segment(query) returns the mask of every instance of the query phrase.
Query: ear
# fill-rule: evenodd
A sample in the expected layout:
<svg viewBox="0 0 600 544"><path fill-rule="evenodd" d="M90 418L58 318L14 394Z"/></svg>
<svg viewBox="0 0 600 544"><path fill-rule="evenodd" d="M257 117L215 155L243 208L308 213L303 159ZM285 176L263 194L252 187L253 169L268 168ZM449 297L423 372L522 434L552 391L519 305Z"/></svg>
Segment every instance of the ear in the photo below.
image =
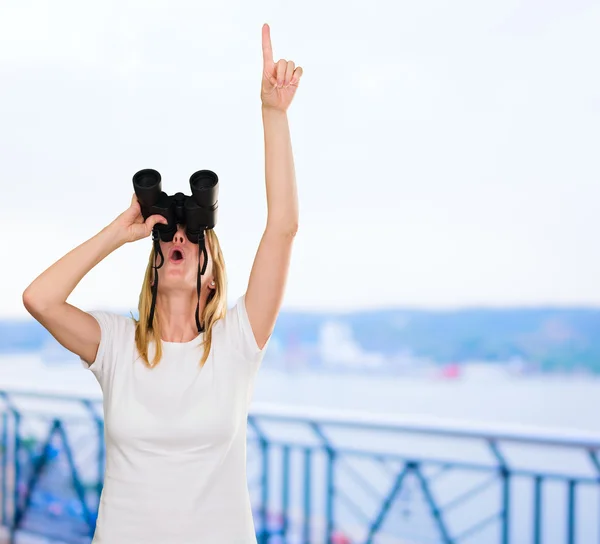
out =
<svg viewBox="0 0 600 544"><path fill-rule="evenodd" d="M215 278L211 278L209 282L208 283L208 288L211 290L215 290L216 288L216 283L214 279Z"/></svg>

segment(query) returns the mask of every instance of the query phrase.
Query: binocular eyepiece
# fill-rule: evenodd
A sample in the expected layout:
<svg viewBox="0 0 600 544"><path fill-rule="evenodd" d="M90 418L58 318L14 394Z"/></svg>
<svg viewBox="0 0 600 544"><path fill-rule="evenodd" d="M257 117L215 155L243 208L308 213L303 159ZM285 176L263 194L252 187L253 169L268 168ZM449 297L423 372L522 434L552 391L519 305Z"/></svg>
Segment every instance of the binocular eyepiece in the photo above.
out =
<svg viewBox="0 0 600 544"><path fill-rule="evenodd" d="M187 238L193 243L197 243L203 235L205 230L214 228L217 219L218 201L218 176L210 170L200 170L191 175L189 182L191 191L191 197L180 192L169 195L162 191L161 173L153 169L144 169L137 172L133 177L133 185L135 193L140 204L144 221L150 216L156 214L162 215L167 220L169 224L155 224L162 241L172 241L177 229L178 224L185 225Z"/></svg>

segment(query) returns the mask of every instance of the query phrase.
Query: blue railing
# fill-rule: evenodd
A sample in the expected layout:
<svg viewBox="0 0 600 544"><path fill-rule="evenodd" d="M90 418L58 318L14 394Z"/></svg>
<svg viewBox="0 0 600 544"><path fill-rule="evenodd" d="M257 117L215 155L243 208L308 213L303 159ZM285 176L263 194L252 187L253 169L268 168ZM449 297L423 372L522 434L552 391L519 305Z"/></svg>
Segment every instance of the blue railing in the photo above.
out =
<svg viewBox="0 0 600 544"><path fill-rule="evenodd" d="M531 428L493 427L437 420L259 404L254 404L248 420L248 479L259 543L502 544L583 544L600 542L600 435L581 432L549 432ZM103 481L104 453L101 398L8 391L1 391L1 526L9 536L29 533L65 542L90 543Z"/></svg>

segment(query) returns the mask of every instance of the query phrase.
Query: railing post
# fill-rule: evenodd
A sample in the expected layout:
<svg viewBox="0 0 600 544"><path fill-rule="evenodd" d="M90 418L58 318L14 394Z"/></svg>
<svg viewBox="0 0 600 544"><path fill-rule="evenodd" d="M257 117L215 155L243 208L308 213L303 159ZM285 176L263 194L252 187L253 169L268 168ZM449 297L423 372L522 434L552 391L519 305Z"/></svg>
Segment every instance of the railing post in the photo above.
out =
<svg viewBox="0 0 600 544"><path fill-rule="evenodd" d="M282 530L282 536L285 540L288 536L289 522L288 518L289 516L289 502L290 487L289 483L290 475L290 446L284 444L282 454Z"/></svg>
<svg viewBox="0 0 600 544"><path fill-rule="evenodd" d="M7 483L8 473L8 414L5 409L2 419L2 441L1 445L2 449L2 513L1 511L2 521L1 525L6 525L7 521L7 497L8 487Z"/></svg>
<svg viewBox="0 0 600 544"><path fill-rule="evenodd" d="M510 470L505 466L501 467L502 487L502 525L501 529L502 533L501 540L502 544L509 544L510 538Z"/></svg>
<svg viewBox="0 0 600 544"><path fill-rule="evenodd" d="M535 477L534 484L534 521L533 526L534 530L533 539L534 544L542 544L542 532L541 528L542 526L541 522L542 516L541 517L542 505L542 486L543 480L542 476L539 475Z"/></svg>
<svg viewBox="0 0 600 544"><path fill-rule="evenodd" d="M269 536L268 521L269 480L269 445L267 440L263 437L261 437L262 465L262 481L261 486L262 496L261 500L262 504L261 513L261 525L260 544L267 544Z"/></svg>
<svg viewBox="0 0 600 544"><path fill-rule="evenodd" d="M336 456L336 452L331 442L317 421L310 421L311 428L320 439L327 458L326 471L326 486L325 517L326 523L325 544L330 544L335 527L334 515L335 493L335 484L334 477Z"/></svg>
<svg viewBox="0 0 600 544"><path fill-rule="evenodd" d="M257 436L260 446L262 459L261 488L261 507L260 511L261 525L261 529L258 538L259 544L267 544L269 537L268 519L269 479L269 444L266 435L263 433L253 417L249 415L248 423L254 430Z"/></svg>
<svg viewBox="0 0 600 544"><path fill-rule="evenodd" d="M21 415L15 408L11 408L14 415L15 423L14 456L14 478L13 501L12 518L9 531L10 531L10 544L14 544L15 542L17 528L17 523L20 516L19 492L21 465L20 461L21 447L20 426L21 428Z"/></svg>
<svg viewBox="0 0 600 544"><path fill-rule="evenodd" d="M335 466L336 454L332 447L327 447L326 451L327 455L327 467L326 490L326 535L325 544L331 544L331 542L335 525L334 522L334 511L335 489L335 483L334 479L335 475Z"/></svg>
<svg viewBox="0 0 600 544"><path fill-rule="evenodd" d="M498 462L500 470L500 476L502 481L501 492L502 509L501 510L501 544L509 544L510 540L510 499L511 495L510 490L510 482L511 474L508 465L495 440L490 440L489 442L490 450Z"/></svg>
<svg viewBox="0 0 600 544"><path fill-rule="evenodd" d="M567 533L567 544L575 544L576 540L575 539L576 532L575 523L576 519L575 517L576 495L576 481L571 478L568 482L568 504L567 506L568 510Z"/></svg>
<svg viewBox="0 0 600 544"><path fill-rule="evenodd" d="M311 544L310 532L311 498L311 450L308 446L304 451L304 497L303 542L305 544Z"/></svg>

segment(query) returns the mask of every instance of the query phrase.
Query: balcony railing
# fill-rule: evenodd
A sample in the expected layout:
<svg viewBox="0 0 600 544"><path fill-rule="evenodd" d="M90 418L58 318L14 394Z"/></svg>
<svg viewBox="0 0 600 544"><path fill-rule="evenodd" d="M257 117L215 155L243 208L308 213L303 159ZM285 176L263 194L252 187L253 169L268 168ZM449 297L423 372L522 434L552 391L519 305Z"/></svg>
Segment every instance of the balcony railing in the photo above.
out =
<svg viewBox="0 0 600 544"><path fill-rule="evenodd" d="M600 540L600 434L467 424L460 422L254 403L248 421L248 480L259 543L274 543L487 544L597 544ZM103 481L104 451L101 397L62 396L21 391L0 391L1 411L0 521L9 536L32 534L67 543L90 543Z"/></svg>

